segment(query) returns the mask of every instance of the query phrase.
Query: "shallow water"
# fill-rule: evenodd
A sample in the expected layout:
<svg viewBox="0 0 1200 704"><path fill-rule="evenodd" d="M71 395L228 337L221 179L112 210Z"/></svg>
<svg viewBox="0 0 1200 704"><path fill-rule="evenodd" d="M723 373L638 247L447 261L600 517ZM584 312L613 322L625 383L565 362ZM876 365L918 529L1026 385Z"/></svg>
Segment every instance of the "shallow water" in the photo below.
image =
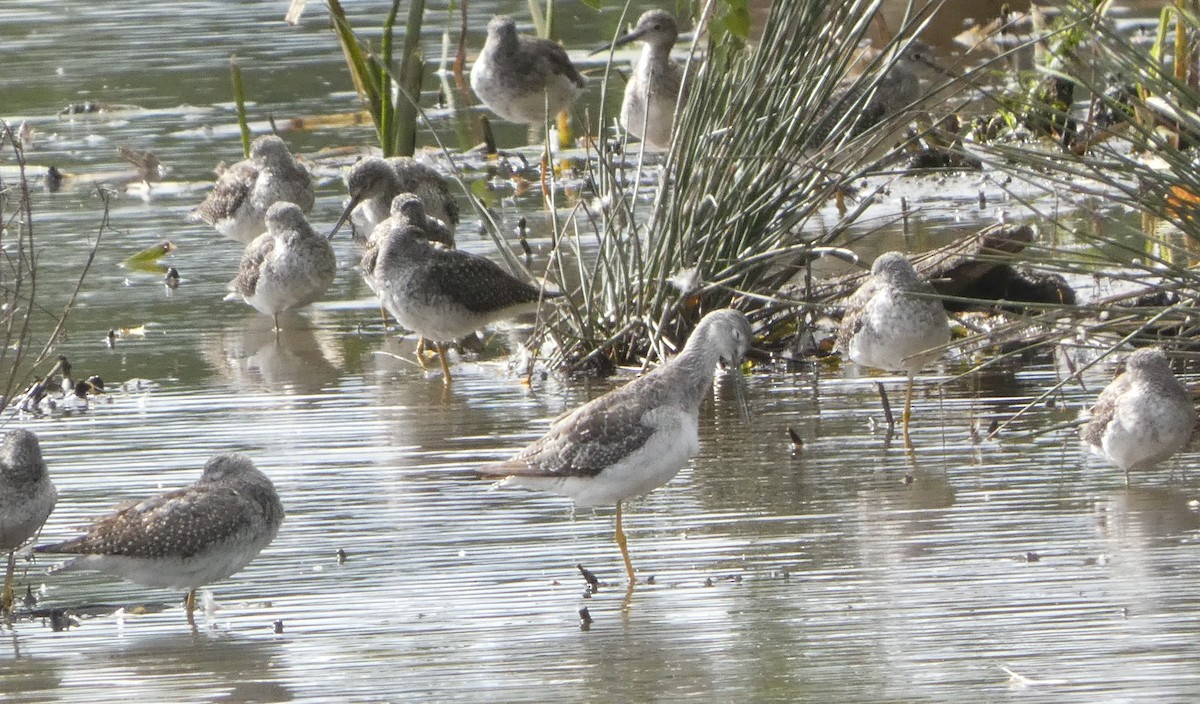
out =
<svg viewBox="0 0 1200 704"><path fill-rule="evenodd" d="M1112 373L1103 366L986 441L972 441L971 428L1007 418L1062 377L1062 362L1042 358L962 380L965 362L949 361L918 380L913 457L873 426L881 415L875 381L885 380L895 405L903 381L824 364L757 370L746 378L751 421L741 418L727 377L701 415L701 453L687 471L625 513L634 563L646 584L626 598L611 509L575 511L559 496L491 488L473 470L531 441L558 414L626 379L569 386L550 378L525 388L501 357L461 361L453 390L412 364L412 340L381 333L376 307L353 271L354 249L345 238L336 243L343 268L326 302L286 318L278 343L265 316L221 299L241 249L184 217L203 195L180 188L114 198L111 223L60 348L78 371L102 375L112 391L85 413L15 422L38 433L61 499L40 540L59 540L112 504L192 482L206 458L220 451L244 451L275 481L289 516L275 541L247 569L212 587L213 609L192 632L176 595L89 573L46 574L47 560L24 563L19 585L32 585L43 608L90 609L65 633L38 619L17 621L0 639L0 701L283 701L295 699L482 701L618 700L787 701L898 701L1025 697L1059 701L1186 699L1200 687L1195 622L1200 602L1194 547L1200 525L1194 451L1126 489L1119 472L1084 457L1070 429L1040 432L1072 420ZM227 56L239 54L258 116L330 114L355 107L337 50L314 3L299 30L281 25L281 3L206 4L17 2L0 8L0 40L12 53L0 78L6 120L29 119L39 131L31 162L119 181L118 143L155 151L178 183L202 182L217 161L239 158L229 134ZM36 193L34 206L49 301L61 300L95 233L101 204L80 180L57 194ZM916 214L909 247L928 247L991 219L971 198L938 202ZM168 293L157 274L122 269L123 258L165 237L180 247L164 261L181 270L184 285ZM365 127L287 134L301 151L371 142ZM63 105L88 99L141 106L145 110L67 120L54 116ZM538 201L527 195L498 205L509 227L524 213L534 218L534 246L547 240ZM330 170L312 218L321 228L335 219L343 192ZM591 11L580 7L581 25L568 44L588 47L599 37ZM891 229L859 244L880 250L906 241ZM493 247L464 224L460 246L485 253ZM445 8L428 23L431 52L446 21ZM607 583L589 596L578 563ZM480 27L495 6L471 3L472 22ZM515 145L524 132L501 126L501 139ZM789 426L806 441L799 454L789 446ZM107 347L109 328L136 329ZM376 10L347 4L363 21ZM580 629L581 607L594 621Z"/></svg>

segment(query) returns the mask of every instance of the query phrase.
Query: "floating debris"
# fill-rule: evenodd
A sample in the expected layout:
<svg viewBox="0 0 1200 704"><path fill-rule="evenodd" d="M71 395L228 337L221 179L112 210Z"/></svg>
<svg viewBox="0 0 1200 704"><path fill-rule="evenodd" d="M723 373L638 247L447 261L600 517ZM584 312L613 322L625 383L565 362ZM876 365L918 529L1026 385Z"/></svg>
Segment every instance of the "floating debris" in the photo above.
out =
<svg viewBox="0 0 1200 704"><path fill-rule="evenodd" d="M178 270L173 267L169 267L164 278L164 285L169 289L173 290L179 287L180 281L180 276Z"/></svg>
<svg viewBox="0 0 1200 704"><path fill-rule="evenodd" d="M789 426L787 429L791 444L791 450L794 456L803 453L804 441L793 427Z"/></svg>
<svg viewBox="0 0 1200 704"><path fill-rule="evenodd" d="M586 631L590 630L590 625L594 622L587 607L581 607L578 612L580 624L580 628L582 631Z"/></svg>
<svg viewBox="0 0 1200 704"><path fill-rule="evenodd" d="M339 565L345 563L347 559L347 555L344 549L339 548L336 552L336 558Z"/></svg>
<svg viewBox="0 0 1200 704"><path fill-rule="evenodd" d="M122 261L122 266L135 270L155 272L161 270L162 265L158 264L158 259L176 250L177 246L168 240L163 240L142 250Z"/></svg>
<svg viewBox="0 0 1200 704"><path fill-rule="evenodd" d="M278 619L273 622L273 630L275 634L282 634L284 631L284 623L282 619Z"/></svg>
<svg viewBox="0 0 1200 704"><path fill-rule="evenodd" d="M64 175L56 166L50 165L42 179L42 185L47 191L52 193L57 192L61 189L64 178Z"/></svg>

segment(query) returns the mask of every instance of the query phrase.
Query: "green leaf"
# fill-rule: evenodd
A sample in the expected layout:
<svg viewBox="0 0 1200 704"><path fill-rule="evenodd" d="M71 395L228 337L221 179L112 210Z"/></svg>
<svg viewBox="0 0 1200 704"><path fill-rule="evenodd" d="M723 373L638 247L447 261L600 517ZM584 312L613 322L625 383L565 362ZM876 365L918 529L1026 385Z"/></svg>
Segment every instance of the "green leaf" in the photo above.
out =
<svg viewBox="0 0 1200 704"><path fill-rule="evenodd" d="M142 250L124 260L121 264L128 268L141 271L154 272L161 271L162 267L156 262L162 257L176 250L176 246L168 240L164 240Z"/></svg>

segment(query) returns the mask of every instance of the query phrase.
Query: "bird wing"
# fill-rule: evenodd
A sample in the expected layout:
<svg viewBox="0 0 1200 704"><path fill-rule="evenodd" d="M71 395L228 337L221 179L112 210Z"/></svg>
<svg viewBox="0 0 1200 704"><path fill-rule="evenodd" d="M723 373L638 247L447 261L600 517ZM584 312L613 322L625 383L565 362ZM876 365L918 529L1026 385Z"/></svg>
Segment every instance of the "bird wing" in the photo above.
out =
<svg viewBox="0 0 1200 704"><path fill-rule="evenodd" d="M430 279L455 290L453 296L469 310L476 313L486 313L522 304L536 302L540 294L539 289L514 277L491 260L457 250L447 250L430 247Z"/></svg>
<svg viewBox="0 0 1200 704"><path fill-rule="evenodd" d="M1117 377L1103 390L1090 410L1088 420L1079 430L1080 436L1085 443L1097 447L1101 446L1104 433L1109 423L1114 417L1118 400L1121 395L1128 391L1131 384L1127 375L1123 373Z"/></svg>
<svg viewBox="0 0 1200 704"><path fill-rule="evenodd" d="M538 49L537 53L538 59L551 73L564 76L580 88L585 87L586 81L578 71L561 45L551 40L545 39L535 39Z"/></svg>
<svg viewBox="0 0 1200 704"><path fill-rule="evenodd" d="M593 477L609 466L642 447L661 428L646 415L656 407L653 399L645 394L635 395L628 391L630 384L593 400L553 423L547 433L511 459L479 468L481 474L497 476Z"/></svg>
<svg viewBox="0 0 1200 704"><path fill-rule="evenodd" d="M255 293L263 262L269 258L273 252L275 245L275 236L269 233L264 233L249 244L244 251L237 276L229 283L228 288L244 298L251 296Z"/></svg>
<svg viewBox="0 0 1200 704"><path fill-rule="evenodd" d="M253 507L261 510L253 499L231 487L197 484L192 486L157 496L122 508L94 522L86 535L58 544L39 547L38 552L115 555L146 559L160 557L164 551L181 558L187 558L251 528L252 515L246 508Z"/></svg>
<svg viewBox="0 0 1200 704"><path fill-rule="evenodd" d="M836 343L837 348L844 351L849 349L850 340L862 328L868 305L880 287L879 281L873 277L868 277L863 283L846 301L843 318L839 328Z"/></svg>
<svg viewBox="0 0 1200 704"><path fill-rule="evenodd" d="M251 161L242 161L236 163L221 174L205 201L192 212L192 216L212 225L225 218L231 217L251 193L258 173L257 167Z"/></svg>

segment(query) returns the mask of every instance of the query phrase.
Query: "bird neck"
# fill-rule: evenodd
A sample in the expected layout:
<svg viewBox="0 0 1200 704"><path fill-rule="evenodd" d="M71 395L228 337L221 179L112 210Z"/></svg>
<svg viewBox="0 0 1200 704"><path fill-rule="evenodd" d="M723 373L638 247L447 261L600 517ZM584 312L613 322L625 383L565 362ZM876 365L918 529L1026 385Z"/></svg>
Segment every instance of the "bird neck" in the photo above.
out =
<svg viewBox="0 0 1200 704"><path fill-rule="evenodd" d="M691 407L698 408L701 402L712 386L713 375L720 358L719 352L707 340L709 332L707 328L701 327L696 330L680 353L670 364L671 370L676 370L674 374L677 378L673 380L690 403Z"/></svg>
<svg viewBox="0 0 1200 704"><path fill-rule="evenodd" d="M520 37L514 32L501 32L495 38L495 43L494 53L508 55L516 54L520 48Z"/></svg>
<svg viewBox="0 0 1200 704"><path fill-rule="evenodd" d="M672 44L648 43L644 43L642 50L640 60L643 65L660 65L669 63Z"/></svg>

